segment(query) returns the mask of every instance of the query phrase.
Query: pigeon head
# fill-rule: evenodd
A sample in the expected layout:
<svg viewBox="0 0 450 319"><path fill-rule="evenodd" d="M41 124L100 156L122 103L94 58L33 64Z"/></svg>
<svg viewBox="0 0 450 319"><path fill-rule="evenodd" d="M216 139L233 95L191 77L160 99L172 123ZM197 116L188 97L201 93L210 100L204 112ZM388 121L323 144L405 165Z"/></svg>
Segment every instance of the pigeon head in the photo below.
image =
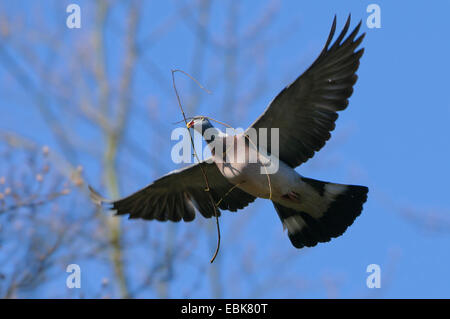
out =
<svg viewBox="0 0 450 319"><path fill-rule="evenodd" d="M209 120L203 116L195 116L187 125L188 128L192 128L191 127L202 135L203 135L206 130L213 127Z"/></svg>

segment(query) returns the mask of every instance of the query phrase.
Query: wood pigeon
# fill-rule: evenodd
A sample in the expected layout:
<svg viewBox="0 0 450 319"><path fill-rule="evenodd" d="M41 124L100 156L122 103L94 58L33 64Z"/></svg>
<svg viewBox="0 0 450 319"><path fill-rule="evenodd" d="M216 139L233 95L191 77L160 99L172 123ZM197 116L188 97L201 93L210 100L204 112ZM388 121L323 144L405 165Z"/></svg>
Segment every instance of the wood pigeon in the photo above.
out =
<svg viewBox="0 0 450 319"><path fill-rule="evenodd" d="M362 22L344 39L350 24L350 15L343 30L331 46L336 27L335 16L328 39L320 55L304 73L279 93L259 118L243 133L232 136L224 133L213 126L208 118L201 116L194 117L188 124L188 128L192 128L202 134L211 149L212 158L169 173L128 197L114 201L107 201L91 188L91 197L96 204L110 203L118 215L128 214L130 218L165 221L193 221L196 210L206 218L215 216L215 208L205 189L205 182L201 167L207 175L212 198L221 210L237 211L252 203L257 197L271 200L293 245L298 248L315 246L318 242L326 242L343 234L361 212L367 198L368 188L363 186L347 185L320 181L304 177L297 173L295 168L309 159L326 144L338 116L337 112L345 109L357 78L356 72L364 49L356 50L364 38L364 33L357 37ZM236 143L243 142L244 148L232 158L227 158L227 149L220 153L210 145L227 145L231 141ZM263 129L267 132L266 146L248 132L252 130L258 132ZM236 156L249 153L253 149L257 149L257 161L250 161L248 156L244 156L244 160L237 160ZM267 173L267 161L271 162L276 159L279 167L275 173ZM278 128L278 138L274 144L271 128ZM208 138L203 135L209 131Z"/></svg>

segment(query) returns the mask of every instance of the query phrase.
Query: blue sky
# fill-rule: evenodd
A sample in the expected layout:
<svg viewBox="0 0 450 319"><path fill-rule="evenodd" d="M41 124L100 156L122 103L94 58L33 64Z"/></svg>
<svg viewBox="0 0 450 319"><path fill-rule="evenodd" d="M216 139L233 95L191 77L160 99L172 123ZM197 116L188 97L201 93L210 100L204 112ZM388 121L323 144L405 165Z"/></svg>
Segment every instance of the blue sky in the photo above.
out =
<svg viewBox="0 0 450 319"><path fill-rule="evenodd" d="M248 63L262 64L266 71L264 92L248 106L243 106L234 113L216 110L223 102L224 87L217 88L211 96L202 96L202 103L196 112L225 121L236 127L247 127L279 91L309 66L319 53L327 38L334 14L338 17L338 31L342 28L348 13L352 13L352 26L363 19L362 31L367 33L363 43L365 50L358 73L359 77L347 110L341 112L331 140L312 160L297 169L300 174L313 178L341 183L366 185L370 188L368 200L361 215L343 236L310 249L296 251L291 245L270 202L259 199L254 208L245 210L235 215L227 214L221 219L223 228L222 249L218 262L222 268L233 267L234 252L227 249L227 242L232 240L234 223L246 213L254 215L242 240L252 240L260 256L273 239L281 250L295 255L283 269L292 277L321 283L329 277L340 282L338 297L435 298L450 298L448 271L450 264L450 198L449 194L450 160L449 124L450 120L450 61L450 45L448 21L450 2L408 1L279 1L279 12L267 32L275 37L283 30L289 30L283 39L272 44L264 59L249 58ZM137 72L133 99L148 98L148 92L158 92L171 87L170 69L178 68L190 70L194 41L187 24L179 23L163 38L152 46L147 53L162 72L161 85L149 80L147 72ZM0 93L9 98L0 98L0 130L19 132L39 143L58 148L36 111L29 107L30 97L19 90L10 92L11 84L6 80L0 80ZM133 128L127 134L135 140L152 136L146 127L157 121L174 123L180 119L174 93L166 92L165 107L150 119L144 120L149 113L137 111L130 118ZM143 186L175 166L169 162L170 147L157 154L168 158L167 170L155 170L140 163L125 164L130 161L125 152L121 157L121 170L136 172L123 179L120 192L124 195ZM142 29L152 29L174 6L174 2L151 3L143 15ZM93 15L85 1L80 1L84 21L82 29L61 31L67 44L80 38L84 29L89 30L92 26L90 19ZM380 264L382 273L382 288L378 290L366 288L366 267L370 264ZM238 31L251 24L260 1L245 1L240 11ZM365 23L368 14L365 9L372 2L381 7L381 29L368 29ZM299 289L298 295L290 292L289 297L309 298L333 296L333 292L313 285L306 290ZM107 33L111 77L118 71L114 61L121 56L114 46L115 30L109 29ZM213 38L226 22L223 12L214 7L209 30ZM89 179L96 181L98 167L91 164L88 156L77 160L88 169ZM15 2L1 7L14 11L17 17L29 17L30 13ZM172 125L165 123L157 133L163 141L169 142ZM48 24L57 28L61 21L54 17L55 7L49 1ZM253 73L240 82L240 88L254 84L259 76ZM236 294L229 293L224 297L246 297L253 283L247 282L243 291ZM173 297L179 297L184 283L180 279L173 288ZM179 90L189 90L190 82L179 75ZM199 258L209 259L213 245L200 251ZM268 292L261 297L283 297L282 289L275 292ZM434 215L437 223L445 228L442 232L430 227ZM214 81L206 76L199 79L207 88ZM143 142L141 146L151 153L156 147ZM209 297L208 287L204 288L196 296ZM87 139L93 138L87 127L81 135ZM120 8L112 18L121 19ZM257 278L265 276L262 265ZM207 50L208 59L214 56L213 50ZM417 222L407 215L408 211L417 217ZM190 274L179 270L179 277ZM0 78L6 71L1 66ZM230 277L222 278L225 285ZM195 223L185 227L198 227Z"/></svg>

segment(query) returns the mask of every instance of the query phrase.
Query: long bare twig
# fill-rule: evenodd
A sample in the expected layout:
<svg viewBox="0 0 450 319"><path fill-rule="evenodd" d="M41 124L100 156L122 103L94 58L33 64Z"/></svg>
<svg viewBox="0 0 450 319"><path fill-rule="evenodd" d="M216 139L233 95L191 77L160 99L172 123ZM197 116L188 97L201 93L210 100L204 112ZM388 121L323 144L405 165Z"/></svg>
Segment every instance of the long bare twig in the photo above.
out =
<svg viewBox="0 0 450 319"><path fill-rule="evenodd" d="M208 178L206 173L201 163L195 148L194 141L191 132L188 130L191 142L193 148L194 154L199 164L205 183L206 189L205 187L205 192L207 192L211 203L214 208L218 237L217 245L216 250L210 262L213 263L217 256L220 246L221 237L220 234L220 228L218 216L218 209L210 192L210 188ZM172 71L172 77L173 87L175 91L178 103L183 116L186 127L188 126L187 119L183 109L181 101L176 87L174 74L177 72L181 72L190 78L198 84L200 88L204 90L209 93L211 93L206 89L194 78L186 72L178 69Z"/></svg>

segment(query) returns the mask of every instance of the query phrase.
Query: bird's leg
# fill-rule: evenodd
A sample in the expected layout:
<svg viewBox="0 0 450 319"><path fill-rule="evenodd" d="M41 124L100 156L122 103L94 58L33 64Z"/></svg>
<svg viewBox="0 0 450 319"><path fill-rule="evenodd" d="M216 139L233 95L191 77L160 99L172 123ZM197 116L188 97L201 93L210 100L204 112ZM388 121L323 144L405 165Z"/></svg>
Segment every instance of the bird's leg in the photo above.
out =
<svg viewBox="0 0 450 319"><path fill-rule="evenodd" d="M297 193L293 191L291 191L286 194L281 196L284 198L292 201L295 202L299 203L300 201L300 195Z"/></svg>

